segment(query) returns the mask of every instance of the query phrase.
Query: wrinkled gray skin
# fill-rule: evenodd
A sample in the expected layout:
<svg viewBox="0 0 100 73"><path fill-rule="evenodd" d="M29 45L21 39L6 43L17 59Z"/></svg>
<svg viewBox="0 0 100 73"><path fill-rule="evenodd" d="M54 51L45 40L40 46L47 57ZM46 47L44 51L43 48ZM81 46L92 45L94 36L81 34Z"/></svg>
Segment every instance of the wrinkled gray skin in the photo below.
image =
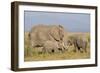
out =
<svg viewBox="0 0 100 73"><path fill-rule="evenodd" d="M75 49L74 48L74 52L78 51L83 52L87 52L86 47L87 49L87 41L82 39L82 38L75 37L71 37L68 41L68 45L74 45Z"/></svg>
<svg viewBox="0 0 100 73"><path fill-rule="evenodd" d="M34 26L31 30L29 34L29 36L32 48L33 47L43 47L45 42L49 41L48 40L52 41L59 42L59 44L62 44L64 36L64 28L60 25L36 25L38 26ZM63 51L64 47L62 45L60 49Z"/></svg>
<svg viewBox="0 0 100 73"><path fill-rule="evenodd" d="M63 46L65 46L64 43L62 43L54 41L46 41L43 45L43 52L50 53L54 53L65 52L63 51L68 50ZM62 48L63 48L63 49L62 50Z"/></svg>
<svg viewBox="0 0 100 73"><path fill-rule="evenodd" d="M50 53L52 53L57 52L55 53L60 52L59 49L60 48L58 44L58 42L52 41L46 41L43 45L43 52Z"/></svg>

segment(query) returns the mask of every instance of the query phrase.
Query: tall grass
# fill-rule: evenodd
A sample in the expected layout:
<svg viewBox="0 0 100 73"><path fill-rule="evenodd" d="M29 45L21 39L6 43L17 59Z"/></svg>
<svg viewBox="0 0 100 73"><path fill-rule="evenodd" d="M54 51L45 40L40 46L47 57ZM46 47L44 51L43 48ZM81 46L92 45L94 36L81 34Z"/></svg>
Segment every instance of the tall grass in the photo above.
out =
<svg viewBox="0 0 100 73"><path fill-rule="evenodd" d="M69 59L67 60L72 59L83 59L90 58L90 34L88 33L80 33L82 34L74 33L69 33L64 36L66 37L65 40L69 39L68 38L68 36L76 35L80 35L78 36L83 37L84 34L84 37L87 41L88 39L87 53L83 52L84 53L76 52L71 51L75 48L72 46L70 46L69 50L62 53L40 53L41 51L37 50L41 48L33 48L31 47L28 35L28 32L25 32L25 39L24 42L25 40L24 45L25 45L24 48L25 48L24 51L24 61L38 61L53 60L60 60Z"/></svg>

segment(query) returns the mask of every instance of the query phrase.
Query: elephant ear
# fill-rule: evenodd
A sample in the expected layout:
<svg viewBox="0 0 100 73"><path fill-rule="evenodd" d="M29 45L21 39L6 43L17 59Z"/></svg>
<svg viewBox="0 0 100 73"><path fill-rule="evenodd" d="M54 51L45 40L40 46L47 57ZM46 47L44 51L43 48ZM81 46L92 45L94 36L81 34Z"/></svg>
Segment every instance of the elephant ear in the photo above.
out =
<svg viewBox="0 0 100 73"><path fill-rule="evenodd" d="M56 27L52 27L49 34L50 34L50 35L54 40L59 41L60 40L59 29L57 26Z"/></svg>

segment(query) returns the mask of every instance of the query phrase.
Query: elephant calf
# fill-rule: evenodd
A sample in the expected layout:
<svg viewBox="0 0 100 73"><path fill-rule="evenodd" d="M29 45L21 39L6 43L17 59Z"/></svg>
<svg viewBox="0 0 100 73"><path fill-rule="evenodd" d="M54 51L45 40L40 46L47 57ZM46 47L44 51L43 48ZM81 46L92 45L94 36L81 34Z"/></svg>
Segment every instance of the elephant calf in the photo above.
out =
<svg viewBox="0 0 100 73"><path fill-rule="evenodd" d="M61 49L63 48L59 46L61 46L59 42L53 41L48 41L50 40L46 41L43 45L43 52L46 53L56 53L61 52L65 49Z"/></svg>
<svg viewBox="0 0 100 73"><path fill-rule="evenodd" d="M75 49L74 50L75 53L78 49L78 51L82 52L84 52L82 51L87 52L87 48L86 50L87 46L87 41L82 39L82 38L75 37L71 37L68 41L69 45L74 45Z"/></svg>

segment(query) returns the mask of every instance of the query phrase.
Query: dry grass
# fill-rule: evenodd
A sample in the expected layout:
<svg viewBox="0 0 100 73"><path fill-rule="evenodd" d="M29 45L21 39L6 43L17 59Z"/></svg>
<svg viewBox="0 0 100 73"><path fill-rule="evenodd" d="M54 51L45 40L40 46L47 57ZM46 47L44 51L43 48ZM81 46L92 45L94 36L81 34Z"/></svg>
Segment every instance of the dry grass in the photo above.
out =
<svg viewBox="0 0 100 73"><path fill-rule="evenodd" d="M76 35L80 37L84 37L84 39L88 40L88 45L86 54L85 52L81 53L79 51L75 52L71 51L75 48L72 46L70 46L70 50L66 51L62 53L51 53L53 54L44 53L40 54L36 52L38 51L36 49L38 48L30 48L30 44L28 36L28 32L25 32L25 44L24 57L24 61L38 61L53 60L63 60L67 59L65 60L69 59L67 60L72 59L85 59L90 58L90 34L88 33L74 33L70 32L72 33L67 33L65 36L65 40L67 40L69 35L70 36Z"/></svg>

